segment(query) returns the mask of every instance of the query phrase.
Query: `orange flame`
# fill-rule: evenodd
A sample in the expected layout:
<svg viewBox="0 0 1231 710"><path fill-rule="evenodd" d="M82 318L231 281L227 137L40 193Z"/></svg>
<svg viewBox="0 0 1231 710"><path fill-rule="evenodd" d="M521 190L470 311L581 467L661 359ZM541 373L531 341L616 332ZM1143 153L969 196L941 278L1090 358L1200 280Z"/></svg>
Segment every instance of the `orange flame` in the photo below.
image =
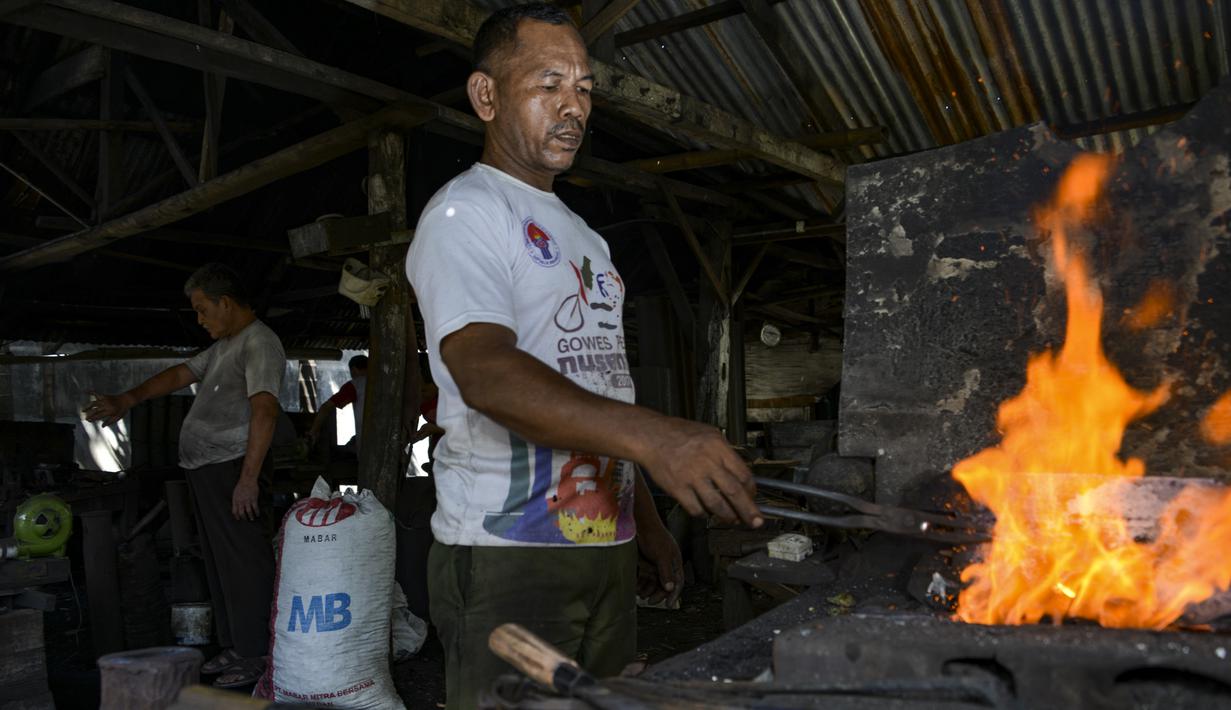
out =
<svg viewBox="0 0 1231 710"><path fill-rule="evenodd" d="M1201 426L1202 434L1207 441L1216 445L1222 445L1231 444L1231 391L1227 391L1219 398L1204 417Z"/></svg>
<svg viewBox="0 0 1231 710"><path fill-rule="evenodd" d="M1169 504L1159 521L1159 533L1152 543L1135 542L1122 511L1119 491L1146 472L1141 459L1122 460L1118 454L1127 424L1156 410L1169 397L1166 383L1149 393L1131 388L1101 349L1102 296L1081 255L1071 250L1067 233L1091 218L1112 164L1109 157L1086 154L1076 159L1062 178L1054 199L1035 216L1041 233L1050 235L1052 266L1063 278L1068 306L1065 343L1058 353L1046 351L1029 358L1024 390L1000 406L997 422L1003 441L955 465L953 474L975 500L991 508L997 519L992 541L982 551L982 558L961 572L967 587L959 596L957 619L984 624L1022 624L1073 617L1093 619L1106 626L1162 628L1176 621L1188 605L1231 585L1231 557L1223 553L1231 544L1231 495L1211 494L1209 490L1187 489Z"/></svg>

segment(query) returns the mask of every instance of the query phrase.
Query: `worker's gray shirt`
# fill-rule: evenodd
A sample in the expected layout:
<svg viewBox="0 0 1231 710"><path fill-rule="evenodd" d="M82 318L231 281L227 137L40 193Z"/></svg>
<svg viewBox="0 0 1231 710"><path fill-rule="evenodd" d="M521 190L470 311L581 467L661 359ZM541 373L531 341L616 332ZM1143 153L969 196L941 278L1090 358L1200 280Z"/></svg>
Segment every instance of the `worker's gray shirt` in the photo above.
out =
<svg viewBox="0 0 1231 710"><path fill-rule="evenodd" d="M185 363L199 381L196 399L182 425L179 444L180 467L193 469L242 457L246 452L251 414L249 397L261 392L267 392L277 397L285 371L285 352L276 334L260 320L251 323L236 335L221 339Z"/></svg>

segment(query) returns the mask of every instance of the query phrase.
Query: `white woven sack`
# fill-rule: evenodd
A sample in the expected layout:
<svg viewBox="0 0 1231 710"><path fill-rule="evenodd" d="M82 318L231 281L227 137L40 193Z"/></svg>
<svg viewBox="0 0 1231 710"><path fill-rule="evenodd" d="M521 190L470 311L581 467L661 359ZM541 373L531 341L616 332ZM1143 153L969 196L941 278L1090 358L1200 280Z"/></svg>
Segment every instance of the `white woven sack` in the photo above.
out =
<svg viewBox="0 0 1231 710"><path fill-rule="evenodd" d="M273 640L267 686L276 701L346 708L403 708L389 673L390 619L394 585L395 531L393 518L369 490L356 495L336 493L319 477L309 498L298 501L286 515L279 538L279 561L274 603Z"/></svg>

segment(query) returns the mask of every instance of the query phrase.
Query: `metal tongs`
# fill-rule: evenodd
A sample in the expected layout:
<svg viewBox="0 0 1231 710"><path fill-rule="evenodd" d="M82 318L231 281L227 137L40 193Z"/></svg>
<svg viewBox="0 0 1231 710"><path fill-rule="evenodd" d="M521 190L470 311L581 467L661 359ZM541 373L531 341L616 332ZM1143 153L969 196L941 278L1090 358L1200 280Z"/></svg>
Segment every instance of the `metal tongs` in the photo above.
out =
<svg viewBox="0 0 1231 710"><path fill-rule="evenodd" d="M991 541L991 535L972 520L952 515L925 512L904 508L875 504L853 496L784 480L756 476L755 482L758 487L797 494L809 498L818 498L846 505L861 514L833 516L771 506L759 505L759 511L768 516L784 518L830 527L846 529L865 529L953 544L973 544Z"/></svg>

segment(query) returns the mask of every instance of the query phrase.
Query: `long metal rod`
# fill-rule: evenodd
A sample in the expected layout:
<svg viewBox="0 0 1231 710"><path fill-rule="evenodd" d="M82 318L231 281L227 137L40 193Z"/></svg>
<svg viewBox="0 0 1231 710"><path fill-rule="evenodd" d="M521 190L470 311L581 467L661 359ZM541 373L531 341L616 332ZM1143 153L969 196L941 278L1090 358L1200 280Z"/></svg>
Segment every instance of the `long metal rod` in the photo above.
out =
<svg viewBox="0 0 1231 710"><path fill-rule="evenodd" d="M0 162L0 167L28 186L68 216L79 223L84 228L89 228L88 224L23 175L2 162Z"/></svg>

